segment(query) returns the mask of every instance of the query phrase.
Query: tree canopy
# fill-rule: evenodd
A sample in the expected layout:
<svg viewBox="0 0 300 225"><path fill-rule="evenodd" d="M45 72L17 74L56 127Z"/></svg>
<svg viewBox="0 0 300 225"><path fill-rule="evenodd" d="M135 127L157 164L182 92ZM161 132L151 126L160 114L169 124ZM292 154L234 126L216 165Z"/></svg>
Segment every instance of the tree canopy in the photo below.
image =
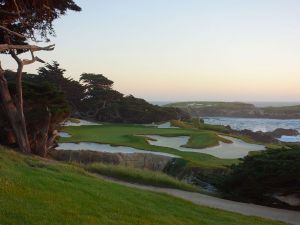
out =
<svg viewBox="0 0 300 225"><path fill-rule="evenodd" d="M54 49L54 45L50 45L45 47L30 44L30 41L49 41L49 36L55 35L53 24L54 20L65 14L68 10L77 11L81 11L80 7L72 0L24 0L20 1L12 0L0 0L0 54L10 54L17 64L17 72L15 78L15 94L10 90L5 75L5 71L0 63L0 88L1 106L9 121L21 152L28 153L32 152L32 145L29 141L27 129L26 119L24 111L23 86L23 70L24 66L37 62L45 62L34 54L35 52L43 50L50 51ZM43 152L47 152L49 135L49 126L44 128L43 136L40 140L39 147ZM21 59L18 54L29 51L31 55L31 59ZM52 120L49 113L48 121Z"/></svg>
<svg viewBox="0 0 300 225"><path fill-rule="evenodd" d="M65 15L68 10L76 11L80 11L82 9L72 0L24 0L20 1L10 0L0 0L0 44L27 44L29 40L35 41L39 38L48 41L48 37L55 34L53 27L53 21L63 15Z"/></svg>

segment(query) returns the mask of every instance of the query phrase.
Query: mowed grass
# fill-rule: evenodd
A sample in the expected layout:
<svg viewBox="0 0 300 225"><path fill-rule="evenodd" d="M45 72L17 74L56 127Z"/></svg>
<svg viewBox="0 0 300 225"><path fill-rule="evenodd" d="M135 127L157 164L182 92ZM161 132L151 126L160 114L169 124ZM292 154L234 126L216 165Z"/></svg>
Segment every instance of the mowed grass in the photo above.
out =
<svg viewBox="0 0 300 225"><path fill-rule="evenodd" d="M253 217L244 216L239 214L198 206L188 202L167 195L144 191L123 186L107 182L91 175L78 167L59 163L46 160L35 157L25 156L15 152L1 149L0 152L0 225L7 225L110 225L213 225L231 225L235 224L244 225L279 225L284 223Z"/></svg>
<svg viewBox="0 0 300 225"><path fill-rule="evenodd" d="M120 180L132 182L142 184L160 187L174 188L188 191L197 192L201 190L198 187L185 183L173 177L161 172L156 171L152 171L145 169L140 169L131 167L127 167L119 165L106 164L100 163L94 163L86 166L86 170L91 172L110 177L116 178Z"/></svg>
<svg viewBox="0 0 300 225"><path fill-rule="evenodd" d="M179 156L185 159L194 166L199 166L207 168L225 168L224 166L230 165L238 162L238 160L222 159L206 154L191 152L183 152L175 149L164 147L149 145L146 138L138 135L149 135L174 136L190 136L190 148L193 144L195 148L203 146L214 146L219 139L215 132L211 131L193 129L173 128L168 128L162 129L140 125L124 124L105 124L105 125L69 127L65 127L64 131L73 135L69 138L61 138L59 142L72 142L76 143L81 142L91 142L115 145L118 146L127 146L139 149L158 152L165 152Z"/></svg>

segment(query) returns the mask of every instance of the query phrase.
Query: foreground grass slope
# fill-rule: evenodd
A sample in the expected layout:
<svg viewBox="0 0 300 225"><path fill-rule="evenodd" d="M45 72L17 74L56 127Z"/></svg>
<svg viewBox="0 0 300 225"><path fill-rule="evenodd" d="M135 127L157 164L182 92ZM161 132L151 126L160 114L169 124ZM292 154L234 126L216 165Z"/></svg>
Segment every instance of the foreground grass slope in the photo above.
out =
<svg viewBox="0 0 300 225"><path fill-rule="evenodd" d="M27 225L53 225L57 224L88 225L102 224L109 225L154 225L158 224L171 225L212 225L230 225L234 224L245 225L269 225L271 224L278 225L283 223L253 217L249 217L205 207L200 207L185 201L165 195L133 189L106 182L100 179L86 173L82 170L76 167L22 155L13 151L3 150L0 146L0 225L17 225L22 224Z"/></svg>

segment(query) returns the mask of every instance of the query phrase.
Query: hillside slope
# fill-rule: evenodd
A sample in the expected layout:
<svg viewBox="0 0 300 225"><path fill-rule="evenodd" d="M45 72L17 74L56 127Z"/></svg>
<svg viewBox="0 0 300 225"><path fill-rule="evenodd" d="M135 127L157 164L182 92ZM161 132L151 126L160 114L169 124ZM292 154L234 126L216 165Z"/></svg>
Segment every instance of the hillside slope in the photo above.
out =
<svg viewBox="0 0 300 225"><path fill-rule="evenodd" d="M245 103L239 102L215 102L197 101L192 102L178 102L165 105L165 107L174 107L179 108L190 114L191 116L196 117L209 117L214 116L234 117L257 118L287 119L300 119L300 106L298 105L293 106L277 107L257 107L252 104Z"/></svg>
<svg viewBox="0 0 300 225"><path fill-rule="evenodd" d="M249 217L210 208L197 206L193 204L167 195L144 191L126 187L108 182L95 177L74 166L59 163L34 157L25 156L15 152L0 148L0 220L1 225L20 224L35 224L39 225L68 224L77 225L81 224L130 225L153 225L157 224L172 225L214 224L227 225L237 224L242 225L257 225L284 224L282 223L253 217Z"/></svg>

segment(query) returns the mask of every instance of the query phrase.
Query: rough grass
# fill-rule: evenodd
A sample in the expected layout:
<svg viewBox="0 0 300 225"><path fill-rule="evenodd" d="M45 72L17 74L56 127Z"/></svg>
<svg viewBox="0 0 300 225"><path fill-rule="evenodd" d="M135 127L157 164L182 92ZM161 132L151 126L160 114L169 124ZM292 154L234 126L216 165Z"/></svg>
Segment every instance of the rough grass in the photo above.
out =
<svg viewBox="0 0 300 225"><path fill-rule="evenodd" d="M184 147L198 149L210 147L217 146L219 145L219 141L221 141L225 143L232 143L232 141L225 138L219 136L215 133L211 132L202 132L201 135L195 134L191 135L189 140L188 140L187 144L182 147Z"/></svg>
<svg viewBox="0 0 300 225"><path fill-rule="evenodd" d="M218 136L214 133L208 132L204 133L200 134L202 135L195 134L191 135L186 145L184 145L184 147L198 149L210 147L217 146L219 145L219 140Z"/></svg>
<svg viewBox="0 0 300 225"><path fill-rule="evenodd" d="M216 142L219 139L215 132L211 131L206 131L194 129L169 128L165 129L154 128L140 125L124 124L106 124L99 126L93 126L65 127L64 131L71 134L71 138L61 138L59 142L72 142L76 143L81 142L91 142L115 145L120 146L127 146L139 149L158 152L164 152L177 155L189 161L193 166L197 166L205 168L218 168L225 169L225 166L238 162L238 160L222 159L206 154L191 152L185 152L170 148L165 147L155 146L148 144L147 140L148 139L140 135L151 135L174 136L185 136L196 137L201 141L195 142L194 140L194 147L209 146L214 146Z"/></svg>
<svg viewBox="0 0 300 225"><path fill-rule="evenodd" d="M279 225L283 223L273 221L254 217L250 217L215 209L198 206L188 202L167 195L144 191L107 182L103 180L90 175L83 170L77 167L45 160L34 157L25 156L15 152L0 149L0 225L107 225L212 225L231 225L235 224L244 225Z"/></svg>
<svg viewBox="0 0 300 225"><path fill-rule="evenodd" d="M86 168L88 171L106 176L115 178L126 181L154 186L172 188L196 192L201 190L193 185L190 185L179 180L164 173L155 171L151 171L146 169L139 169L131 167L128 167L117 165L98 163L92 163L94 164L87 165Z"/></svg>
<svg viewBox="0 0 300 225"><path fill-rule="evenodd" d="M267 149L272 150L280 150L284 149L288 150L292 149L284 144L267 144L266 147Z"/></svg>
<svg viewBox="0 0 300 225"><path fill-rule="evenodd" d="M188 122L179 120L172 120L170 121L171 125L176 127L188 129L196 129L203 130L214 131L224 133L228 133L229 131L229 130L226 126L220 125L216 125L206 124L199 121L199 119L192 119Z"/></svg>

